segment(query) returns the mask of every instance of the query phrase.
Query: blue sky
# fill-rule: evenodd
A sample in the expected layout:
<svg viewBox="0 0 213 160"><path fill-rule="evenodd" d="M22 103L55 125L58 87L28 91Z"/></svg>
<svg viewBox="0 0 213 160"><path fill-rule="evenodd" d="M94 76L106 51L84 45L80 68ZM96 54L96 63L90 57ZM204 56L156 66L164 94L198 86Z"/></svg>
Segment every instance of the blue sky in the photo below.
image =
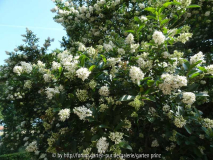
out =
<svg viewBox="0 0 213 160"><path fill-rule="evenodd" d="M21 40L25 38L20 36L26 32L26 27L34 32L40 40L39 41L39 45L42 46L44 42L44 40L48 37L56 39L51 45L49 52L56 48L60 48L60 44L59 41L61 41L62 37L66 35L66 33L62 26L54 21L53 18L55 14L49 10L55 7L54 3L50 0L0 0L0 57L0 65L4 64L4 59L7 59L8 57L4 51L12 51L18 46L25 43Z"/></svg>

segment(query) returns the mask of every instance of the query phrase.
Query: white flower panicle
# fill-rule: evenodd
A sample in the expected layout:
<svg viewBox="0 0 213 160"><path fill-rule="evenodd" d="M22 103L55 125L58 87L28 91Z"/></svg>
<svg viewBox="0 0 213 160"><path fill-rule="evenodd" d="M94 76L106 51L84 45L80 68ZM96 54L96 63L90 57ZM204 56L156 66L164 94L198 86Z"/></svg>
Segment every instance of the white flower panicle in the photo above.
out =
<svg viewBox="0 0 213 160"><path fill-rule="evenodd" d="M76 95L79 100L79 101L83 102L87 100L89 97L88 98L88 94L87 90L83 90L77 89L76 94Z"/></svg>
<svg viewBox="0 0 213 160"><path fill-rule="evenodd" d="M75 107L73 110L73 112L77 115L79 115L77 116L81 119L79 120L85 120L86 117L88 117L92 116L92 111L91 110L86 108L87 107L81 106L83 107Z"/></svg>
<svg viewBox="0 0 213 160"><path fill-rule="evenodd" d="M47 94L47 98L50 99L52 99L55 94L59 94L60 93L59 88L55 87L56 88L49 88L49 87L45 89L45 93Z"/></svg>
<svg viewBox="0 0 213 160"><path fill-rule="evenodd" d="M13 68L13 72L20 76L23 71L23 70L22 66L16 66Z"/></svg>
<svg viewBox="0 0 213 160"><path fill-rule="evenodd" d="M87 48L87 52L90 56L94 56L96 54L96 50L92 47L88 47L90 48Z"/></svg>
<svg viewBox="0 0 213 160"><path fill-rule="evenodd" d="M171 91L175 89L177 89L184 86L187 86L187 78L184 76L180 76L178 75L174 76L170 74L166 73L164 74L162 74L161 77L164 81L163 83L159 85L159 88L162 90L163 94L167 95L171 94Z"/></svg>
<svg viewBox="0 0 213 160"><path fill-rule="evenodd" d="M98 153L102 153L101 154L106 152L109 146L109 144L106 139L106 137L101 137L97 142L96 146L98 150Z"/></svg>
<svg viewBox="0 0 213 160"><path fill-rule="evenodd" d="M194 93L190 92L183 92L183 101L182 99L183 103L191 105L192 104L196 101L196 97Z"/></svg>
<svg viewBox="0 0 213 160"><path fill-rule="evenodd" d="M70 109L64 109L60 110L60 112L58 114L60 118L60 121L64 122L64 121L70 117Z"/></svg>
<svg viewBox="0 0 213 160"><path fill-rule="evenodd" d="M196 54L190 58L190 64L194 64L199 61L201 60L203 61L199 64L206 62L204 60L204 56L202 52L200 52Z"/></svg>
<svg viewBox="0 0 213 160"><path fill-rule="evenodd" d="M133 66L132 65L130 69L129 76L130 76L133 83L139 84L140 83L140 79L141 81L144 77L144 74L141 70L140 68Z"/></svg>
<svg viewBox="0 0 213 160"><path fill-rule="evenodd" d="M204 68L207 70L207 73L213 75L213 65L210 65Z"/></svg>
<svg viewBox="0 0 213 160"><path fill-rule="evenodd" d="M177 2L181 3L182 6L185 7L189 6L191 4L191 0L177 0Z"/></svg>
<svg viewBox="0 0 213 160"><path fill-rule="evenodd" d="M44 74L43 77L45 82L50 82L52 78L51 79L51 74L47 73L48 74Z"/></svg>
<svg viewBox="0 0 213 160"><path fill-rule="evenodd" d="M186 120L181 116L177 116L179 117L175 117L174 123L178 128L182 128L185 124L186 126Z"/></svg>
<svg viewBox="0 0 213 160"><path fill-rule="evenodd" d="M211 128L209 129L213 128L213 120L209 119L210 118L206 118L205 117L203 126L207 128Z"/></svg>
<svg viewBox="0 0 213 160"><path fill-rule="evenodd" d="M158 139L156 139L152 141L151 147L158 147L159 145L158 141L156 140Z"/></svg>
<svg viewBox="0 0 213 160"><path fill-rule="evenodd" d="M92 71L90 71L86 68L81 68L76 71L76 76L84 81L84 80L88 78L91 72Z"/></svg>
<svg viewBox="0 0 213 160"><path fill-rule="evenodd" d="M99 94L102 96L109 96L110 92L109 93L109 88L106 86L102 86L99 90Z"/></svg>
<svg viewBox="0 0 213 160"><path fill-rule="evenodd" d="M134 42L134 37L132 33L131 33L126 37L125 42L127 44L133 44Z"/></svg>
<svg viewBox="0 0 213 160"><path fill-rule="evenodd" d="M123 137L124 133L118 132L110 132L109 138L113 141L116 143L114 144L119 144L121 141Z"/></svg>
<svg viewBox="0 0 213 160"><path fill-rule="evenodd" d="M30 89L32 86L32 82L30 80L26 80L28 81L25 81L24 88L26 88Z"/></svg>
<svg viewBox="0 0 213 160"><path fill-rule="evenodd" d="M23 69L23 72L25 72L29 74L32 70L32 65L30 63L22 62L21 61L21 65Z"/></svg>
<svg viewBox="0 0 213 160"><path fill-rule="evenodd" d="M38 150L37 143L38 142L34 141L33 142L29 144L26 148L26 151L29 152L36 152Z"/></svg>
<svg viewBox="0 0 213 160"><path fill-rule="evenodd" d="M58 70L61 66L61 64L57 62L53 61L52 64L52 70Z"/></svg>
<svg viewBox="0 0 213 160"><path fill-rule="evenodd" d="M164 43L165 39L165 37L162 32L159 31L155 31L152 36L153 39L156 44L160 45L160 44Z"/></svg>
<svg viewBox="0 0 213 160"><path fill-rule="evenodd" d="M163 107L163 111L166 112L168 112L170 110L170 106L168 105L164 105Z"/></svg>
<svg viewBox="0 0 213 160"><path fill-rule="evenodd" d="M118 54L123 55L125 54L125 50L122 48L118 48Z"/></svg>

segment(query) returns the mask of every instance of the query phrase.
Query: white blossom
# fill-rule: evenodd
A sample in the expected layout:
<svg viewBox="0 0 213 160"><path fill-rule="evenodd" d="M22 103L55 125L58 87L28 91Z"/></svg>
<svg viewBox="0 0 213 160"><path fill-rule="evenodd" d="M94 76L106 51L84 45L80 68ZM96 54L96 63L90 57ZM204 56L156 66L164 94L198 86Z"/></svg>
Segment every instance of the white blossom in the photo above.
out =
<svg viewBox="0 0 213 160"><path fill-rule="evenodd" d="M97 142L96 146L98 150L98 153L105 153L107 150L109 146L109 144L106 140L106 137L101 137Z"/></svg>
<svg viewBox="0 0 213 160"><path fill-rule="evenodd" d="M129 76L130 76L132 81L134 82L132 83L136 83L139 84L140 83L140 79L141 81L144 77L144 74L141 70L140 68L133 66L132 65L130 69Z"/></svg>
<svg viewBox="0 0 213 160"><path fill-rule="evenodd" d="M91 110L86 108L87 107L81 106L83 107L75 107L73 110L73 112L77 115L79 115L77 116L81 119L79 120L85 120L86 117L88 117L92 116L92 111Z"/></svg>
<svg viewBox="0 0 213 160"><path fill-rule="evenodd" d="M64 121L70 117L70 109L64 109L60 110L60 112L58 114L60 118L60 121L64 122Z"/></svg>
<svg viewBox="0 0 213 160"><path fill-rule="evenodd" d="M84 80L88 78L91 72L92 71L90 71L86 68L81 68L76 71L76 76L84 81Z"/></svg>
<svg viewBox="0 0 213 160"><path fill-rule="evenodd" d="M162 32L159 31L155 31L152 36L153 39L156 44L160 45L160 44L164 43L165 39L165 37Z"/></svg>
<svg viewBox="0 0 213 160"><path fill-rule="evenodd" d="M99 90L99 94L102 96L109 96L110 92L109 93L109 88L106 86L102 86Z"/></svg>

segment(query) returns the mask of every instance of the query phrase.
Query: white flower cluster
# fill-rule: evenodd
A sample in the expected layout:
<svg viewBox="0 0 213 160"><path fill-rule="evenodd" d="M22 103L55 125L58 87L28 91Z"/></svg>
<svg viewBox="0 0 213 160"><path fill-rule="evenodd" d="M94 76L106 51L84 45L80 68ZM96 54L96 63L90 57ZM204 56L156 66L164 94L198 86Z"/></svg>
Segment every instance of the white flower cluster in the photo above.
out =
<svg viewBox="0 0 213 160"><path fill-rule="evenodd" d="M108 52L114 50L112 49L116 47L112 41L111 40L108 44L104 43L103 45L104 49Z"/></svg>
<svg viewBox="0 0 213 160"><path fill-rule="evenodd" d="M110 66L115 66L115 64L120 62L121 61L120 58L115 58L111 57L113 58L108 58L107 61L108 62Z"/></svg>
<svg viewBox="0 0 213 160"><path fill-rule="evenodd" d="M45 64L43 62L39 61L38 60L37 65L39 69L40 74L41 73L45 73Z"/></svg>
<svg viewBox="0 0 213 160"><path fill-rule="evenodd" d="M205 117L203 126L207 128L213 128L213 120L209 119L210 118L206 118Z"/></svg>
<svg viewBox="0 0 213 160"><path fill-rule="evenodd" d="M16 66L13 68L13 72L19 75L19 76L24 72L25 72L29 74L32 70L32 65L29 63L24 62L20 62L21 64L21 66Z"/></svg>
<svg viewBox="0 0 213 160"><path fill-rule="evenodd" d="M58 70L61 66L61 64L57 62L53 61L52 64L52 70Z"/></svg>
<svg viewBox="0 0 213 160"><path fill-rule="evenodd" d="M170 110L170 106L168 105L164 105L163 107L163 111L166 112L168 112Z"/></svg>
<svg viewBox="0 0 213 160"><path fill-rule="evenodd" d="M38 150L37 143L38 142L34 141L33 142L29 144L26 148L26 151L29 152L36 152Z"/></svg>
<svg viewBox="0 0 213 160"><path fill-rule="evenodd" d="M83 102L87 100L89 97L88 98L88 94L87 90L83 90L77 89L76 94L76 95L79 100L79 101Z"/></svg>
<svg viewBox="0 0 213 160"><path fill-rule="evenodd" d="M191 0L177 0L177 2L181 3L182 6L185 7L189 6L191 4Z"/></svg>
<svg viewBox="0 0 213 160"><path fill-rule="evenodd" d="M107 150L109 146L109 144L106 140L106 137L101 137L97 142L96 146L98 150L98 153L105 153Z"/></svg>
<svg viewBox="0 0 213 160"><path fill-rule="evenodd" d="M190 92L183 92L183 101L182 99L183 103L191 105L192 104L196 101L196 97L194 93Z"/></svg>
<svg viewBox="0 0 213 160"><path fill-rule="evenodd" d="M109 93L109 88L106 86L102 86L99 90L99 94L102 96L109 96L110 92Z"/></svg>
<svg viewBox="0 0 213 160"><path fill-rule="evenodd" d="M101 104L100 107L99 112L103 112L109 107L105 104Z"/></svg>
<svg viewBox="0 0 213 160"><path fill-rule="evenodd" d="M91 56L94 56L96 54L96 50L92 47L88 47L87 49L87 53Z"/></svg>
<svg viewBox="0 0 213 160"><path fill-rule="evenodd" d="M30 89L32 86L32 82L30 80L26 80L24 86L24 88L26 88Z"/></svg>
<svg viewBox="0 0 213 160"><path fill-rule="evenodd" d="M134 37L132 33L131 33L126 37L125 42L127 44L133 44L134 42Z"/></svg>
<svg viewBox="0 0 213 160"><path fill-rule="evenodd" d="M45 82L50 82L52 78L51 79L51 74L49 73L45 74L43 76Z"/></svg>
<svg viewBox="0 0 213 160"><path fill-rule="evenodd" d="M86 68L81 68L76 71L76 76L84 81L84 80L88 78L91 72Z"/></svg>
<svg viewBox="0 0 213 160"><path fill-rule="evenodd" d="M116 143L114 144L119 144L120 143L122 138L123 138L124 133L118 132L110 132L109 138L113 141Z"/></svg>
<svg viewBox="0 0 213 160"><path fill-rule="evenodd" d="M171 94L171 91L175 89L177 89L184 86L187 86L187 78L184 76L180 76L178 75L174 76L167 73L166 74L162 74L161 77L164 81L163 83L159 85L159 87L165 95Z"/></svg>
<svg viewBox="0 0 213 160"><path fill-rule="evenodd" d="M13 72L19 75L20 76L23 71L23 68L20 66L16 66L13 68Z"/></svg>
<svg viewBox="0 0 213 160"><path fill-rule="evenodd" d="M130 76L133 83L139 84L140 83L140 79L141 81L144 77L144 74L141 70L140 68L133 66L132 65L130 69L129 76Z"/></svg>
<svg viewBox="0 0 213 160"><path fill-rule="evenodd" d="M186 120L181 116L177 116L179 117L175 117L174 123L178 128L182 128L186 123Z"/></svg>
<svg viewBox="0 0 213 160"><path fill-rule="evenodd" d="M200 64L206 61L204 61L204 56L202 52L200 52L194 55L195 56L190 57L190 64L194 64L199 61L202 60L202 62Z"/></svg>
<svg viewBox="0 0 213 160"><path fill-rule="evenodd" d="M213 75L213 65L210 65L204 68L207 70L207 73Z"/></svg>
<svg viewBox="0 0 213 160"><path fill-rule="evenodd" d="M139 58L136 62L137 62L140 68L145 69L151 69L153 64L153 62L154 61L150 60L145 61L143 58Z"/></svg>
<svg viewBox="0 0 213 160"><path fill-rule="evenodd" d="M47 98L50 99L52 99L55 94L59 94L61 89L62 90L64 89L57 87L53 88L49 88L49 87L45 89L45 93L47 94Z"/></svg>
<svg viewBox="0 0 213 160"><path fill-rule="evenodd" d="M159 31L155 31L152 36L153 39L156 44L160 45L160 44L164 43L165 39L165 37L162 32Z"/></svg>
<svg viewBox="0 0 213 160"><path fill-rule="evenodd" d="M93 80L92 79L89 83L89 87L92 89L94 89L96 87L97 83Z"/></svg>
<svg viewBox="0 0 213 160"><path fill-rule="evenodd" d="M158 147L159 145L158 141L156 140L158 139L156 139L152 141L151 147Z"/></svg>
<svg viewBox="0 0 213 160"><path fill-rule="evenodd" d="M179 41L185 44L189 39L190 38L191 38L193 34L191 33L184 33L180 34L177 38L176 41Z"/></svg>
<svg viewBox="0 0 213 160"><path fill-rule="evenodd" d="M86 108L87 107L81 106L83 107L75 107L73 110L73 112L77 115L79 115L77 116L81 119L79 120L85 120L86 117L88 117L92 116L92 111L91 110Z"/></svg>
<svg viewBox="0 0 213 160"><path fill-rule="evenodd" d="M60 118L60 121L64 122L64 121L70 117L70 109L64 109L60 110L60 112L58 114Z"/></svg>
<svg viewBox="0 0 213 160"><path fill-rule="evenodd" d="M118 48L118 54L123 55L125 54L125 50L122 48Z"/></svg>

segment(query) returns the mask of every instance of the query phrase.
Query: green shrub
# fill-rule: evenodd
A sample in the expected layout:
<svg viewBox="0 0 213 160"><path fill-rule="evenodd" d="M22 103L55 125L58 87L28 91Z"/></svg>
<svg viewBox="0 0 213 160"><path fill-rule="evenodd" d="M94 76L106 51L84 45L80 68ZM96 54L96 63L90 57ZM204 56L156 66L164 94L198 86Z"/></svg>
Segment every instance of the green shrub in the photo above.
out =
<svg viewBox="0 0 213 160"><path fill-rule="evenodd" d="M7 154L1 155L0 158L2 160L30 160L30 155L28 153L24 152L20 153Z"/></svg>

